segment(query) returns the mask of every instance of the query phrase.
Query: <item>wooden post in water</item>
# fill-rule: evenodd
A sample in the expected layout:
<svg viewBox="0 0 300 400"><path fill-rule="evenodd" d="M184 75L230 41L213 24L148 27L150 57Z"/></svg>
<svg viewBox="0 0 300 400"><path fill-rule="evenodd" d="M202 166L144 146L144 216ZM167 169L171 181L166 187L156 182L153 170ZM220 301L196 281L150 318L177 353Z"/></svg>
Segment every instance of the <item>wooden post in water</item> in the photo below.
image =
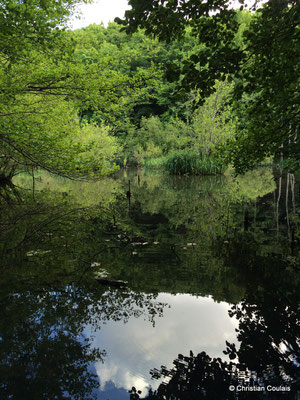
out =
<svg viewBox="0 0 300 400"><path fill-rule="evenodd" d="M33 200L35 200L35 180L34 173L34 169L32 166L32 186Z"/></svg>
<svg viewBox="0 0 300 400"><path fill-rule="evenodd" d="M244 231L248 231L250 225L249 216L249 212L247 208L244 213Z"/></svg>
<svg viewBox="0 0 300 400"><path fill-rule="evenodd" d="M131 194L130 179L128 182L128 190L126 194L128 200L129 210L130 208L130 204Z"/></svg>

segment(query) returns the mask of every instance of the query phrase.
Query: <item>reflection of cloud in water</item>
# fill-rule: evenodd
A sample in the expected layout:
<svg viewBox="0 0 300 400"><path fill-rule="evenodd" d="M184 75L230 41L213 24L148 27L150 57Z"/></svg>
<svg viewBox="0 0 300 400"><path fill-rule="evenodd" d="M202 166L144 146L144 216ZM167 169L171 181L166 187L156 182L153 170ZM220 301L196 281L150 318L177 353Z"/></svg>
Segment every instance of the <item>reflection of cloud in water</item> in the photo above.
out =
<svg viewBox="0 0 300 400"><path fill-rule="evenodd" d="M168 303L172 307L164 309L163 317L155 319L155 327L148 321L141 318L131 318L125 325L120 322L110 321L95 334L94 345L107 351L107 356L103 364L97 364L96 369L100 379L102 389L110 380L119 388L130 388L134 386L141 390L146 388L150 385L155 389L158 383L150 378L149 371L154 367L158 368L162 365L171 367L173 361L179 353L189 355L190 349L195 353L205 351L210 357L220 357L224 359L225 340L236 343L236 336L235 329L238 325L236 320L228 316L229 305L224 302L216 303L210 298L197 297L186 294L173 295L169 294L161 294L157 297L157 301Z"/></svg>

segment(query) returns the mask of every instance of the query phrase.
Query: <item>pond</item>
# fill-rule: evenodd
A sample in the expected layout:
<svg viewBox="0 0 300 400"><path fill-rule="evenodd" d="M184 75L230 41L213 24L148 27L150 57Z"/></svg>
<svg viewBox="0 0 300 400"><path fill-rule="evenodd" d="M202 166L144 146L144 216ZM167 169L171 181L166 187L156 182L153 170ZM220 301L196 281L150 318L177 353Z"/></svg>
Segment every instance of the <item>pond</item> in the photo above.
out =
<svg viewBox="0 0 300 400"><path fill-rule="evenodd" d="M25 174L15 177L13 185L1 187L0 251L1 263L1 282L0 289L1 314L0 337L1 367L0 399L87 399L120 400L144 398L155 399L200 399L285 398L296 399L299 392L299 341L298 336L300 208L298 177L264 168L239 176L177 177L144 170L125 170L96 182L72 181L52 176L44 172L36 172L34 178Z"/></svg>

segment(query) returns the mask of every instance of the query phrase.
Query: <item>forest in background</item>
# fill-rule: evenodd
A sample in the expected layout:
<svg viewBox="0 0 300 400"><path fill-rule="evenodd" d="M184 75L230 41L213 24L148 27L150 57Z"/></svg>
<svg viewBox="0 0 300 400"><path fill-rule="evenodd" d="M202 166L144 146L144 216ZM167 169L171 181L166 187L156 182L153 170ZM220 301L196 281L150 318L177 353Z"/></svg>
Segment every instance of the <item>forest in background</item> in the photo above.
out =
<svg viewBox="0 0 300 400"><path fill-rule="evenodd" d="M295 1L271 1L250 10L232 10L226 2L212 1L199 5L194 1L141 2L129 1L133 9L126 12L124 21L109 24L107 28L97 24L73 32L63 28L76 4L71 0L18 2L14 0L6 0L1 7L0 26L1 30L0 69L1 179L5 181L20 171L31 172L38 167L60 175L75 178L95 177L111 173L119 166L137 165L152 168L165 168L172 173L222 173L231 163L238 173L254 167L269 157L280 156L292 172L299 169L299 143L297 133L299 129L299 10Z"/></svg>
<svg viewBox="0 0 300 400"><path fill-rule="evenodd" d="M177 157L194 164L188 172L193 173L192 168L197 168L197 161L208 157L217 146L233 135L234 129L234 118L231 114L232 107L228 101L232 85L226 81L216 83L216 92L208 97L202 106L195 106L200 99L197 91L183 92L180 86L180 81L171 79L169 67L177 64L180 69L188 58L199 46L187 29L184 42L178 41L167 44L146 36L142 30L129 36L115 23L110 23L106 29L100 25L93 25L76 31L72 33L77 44L75 55L83 64L99 63L106 57L110 57L112 66L117 74L122 74L124 80L136 82L136 86L125 93L118 108L112 113L105 108L94 110L88 107L83 107L80 111L81 122L91 124L100 125L103 129L107 128L116 139L121 147L122 152L117 161L120 166L146 166L154 168L161 168L168 159Z"/></svg>

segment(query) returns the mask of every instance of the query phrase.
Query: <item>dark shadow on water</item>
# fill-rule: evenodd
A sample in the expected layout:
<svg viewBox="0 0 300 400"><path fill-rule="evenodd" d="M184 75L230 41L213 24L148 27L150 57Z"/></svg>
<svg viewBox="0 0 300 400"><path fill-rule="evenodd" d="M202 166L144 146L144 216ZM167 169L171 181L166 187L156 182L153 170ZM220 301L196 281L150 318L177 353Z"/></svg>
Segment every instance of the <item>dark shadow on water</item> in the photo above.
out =
<svg viewBox="0 0 300 400"><path fill-rule="evenodd" d="M293 176L281 176L276 185L270 170L241 178L180 178L130 172L121 179L116 178L92 185L58 182L47 176L47 182L36 178L34 200L31 187L20 189L8 185L1 193L0 238L1 281L0 288L1 317L0 328L0 399L79 399L100 398L121 399L142 397L137 388L130 393L112 382L99 393L99 380L94 367L96 362L105 361L105 349L92 348L92 338L84 335L87 324L97 331L107 320L126 322L131 318L146 318L155 328L155 319L163 316L165 305L155 301L158 293L188 293L199 296L210 296L216 301L225 301L233 305L229 315L239 321L237 335L239 346L224 342L224 351L231 361L212 358L205 353L178 356L173 367L153 366L152 376L163 380L156 393L149 392L149 399L224 399L265 398L263 393L238 392L228 390L230 384L290 386L291 392L265 392L271 400L281 397L294 400L298 386L299 348L298 336L299 272L300 259L299 252L300 230L298 187ZM114 288L109 283L119 280L126 283L123 288ZM56 190L52 193L46 185L50 182ZM130 189L130 210L126 194ZM105 284L98 280L94 277L105 277ZM21 179L24 185L28 183L26 177Z"/></svg>

